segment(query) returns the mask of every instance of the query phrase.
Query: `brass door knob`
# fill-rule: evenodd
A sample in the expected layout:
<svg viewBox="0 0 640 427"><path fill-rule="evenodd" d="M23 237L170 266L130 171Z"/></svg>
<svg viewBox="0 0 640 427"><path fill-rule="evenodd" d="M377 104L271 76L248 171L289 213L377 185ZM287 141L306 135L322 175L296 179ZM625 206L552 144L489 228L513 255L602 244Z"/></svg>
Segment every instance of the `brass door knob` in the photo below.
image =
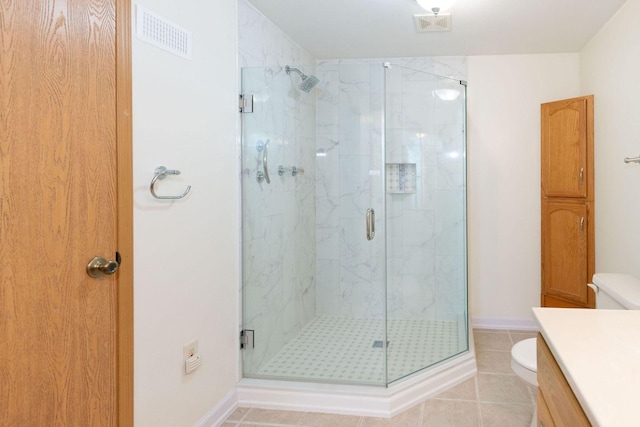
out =
<svg viewBox="0 0 640 427"><path fill-rule="evenodd" d="M117 261L111 260L107 260L102 257L94 257L87 265L86 270L88 275L93 278L99 278L105 275L112 275L118 270L119 264Z"/></svg>

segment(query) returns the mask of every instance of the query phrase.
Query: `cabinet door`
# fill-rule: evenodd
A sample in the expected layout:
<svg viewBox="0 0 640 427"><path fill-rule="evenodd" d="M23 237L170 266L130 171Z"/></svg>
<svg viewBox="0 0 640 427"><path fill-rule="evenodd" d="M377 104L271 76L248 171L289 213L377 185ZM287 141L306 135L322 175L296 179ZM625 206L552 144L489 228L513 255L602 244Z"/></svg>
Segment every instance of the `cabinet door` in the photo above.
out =
<svg viewBox="0 0 640 427"><path fill-rule="evenodd" d="M537 375L539 395L544 397L538 403L544 405L538 408L539 426L547 427L551 426L574 427L590 427L591 425L582 408L544 339L540 333L537 337Z"/></svg>
<svg viewBox="0 0 640 427"><path fill-rule="evenodd" d="M538 389L537 396L537 412L536 414L537 418L537 422L535 425L539 427L555 427L555 423L553 422L553 418L547 405L543 395L539 387Z"/></svg>
<svg viewBox="0 0 640 427"><path fill-rule="evenodd" d="M593 96L583 97L541 104L541 166L542 189L544 197L570 197L585 198L589 196L589 187L592 183L592 151L593 127Z"/></svg>
<svg viewBox="0 0 640 427"><path fill-rule="evenodd" d="M543 305L545 296L555 297L575 304L579 306L588 307L590 303L588 296L588 251L589 213L588 204L584 203L556 202L545 199L542 204L542 257Z"/></svg>

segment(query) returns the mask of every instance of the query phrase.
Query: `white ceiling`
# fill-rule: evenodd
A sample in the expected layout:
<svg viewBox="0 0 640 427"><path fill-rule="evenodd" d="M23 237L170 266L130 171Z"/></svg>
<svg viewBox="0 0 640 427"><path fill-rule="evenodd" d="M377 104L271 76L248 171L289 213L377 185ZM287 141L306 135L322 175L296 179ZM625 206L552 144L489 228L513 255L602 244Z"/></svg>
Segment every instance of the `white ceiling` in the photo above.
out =
<svg viewBox="0 0 640 427"><path fill-rule="evenodd" d="M579 52L585 45L616 12L626 0L457 0L449 11L452 15L452 28L451 32L427 33L416 33L413 15L427 13L413 0L248 0L293 39L318 59L363 58L460 55L519 54Z"/></svg>

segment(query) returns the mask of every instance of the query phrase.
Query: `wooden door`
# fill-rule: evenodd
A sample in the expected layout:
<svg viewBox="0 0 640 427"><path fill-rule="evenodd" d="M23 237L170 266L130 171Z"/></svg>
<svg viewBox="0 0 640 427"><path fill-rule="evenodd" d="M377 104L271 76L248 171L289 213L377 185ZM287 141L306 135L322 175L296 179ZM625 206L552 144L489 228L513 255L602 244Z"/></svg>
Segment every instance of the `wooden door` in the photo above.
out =
<svg viewBox="0 0 640 427"><path fill-rule="evenodd" d="M109 426L131 424L131 398L131 380L117 381L131 375L131 351L131 246L130 162L129 73L127 28L116 34L116 22L128 26L129 5L118 1L120 17L116 17L116 0L46 0L1 2L0 87L0 325L0 426ZM120 251L125 264L118 273L94 280L85 271L87 262L96 255L111 259Z"/></svg>
<svg viewBox="0 0 640 427"><path fill-rule="evenodd" d="M548 200L542 204L542 244L544 249L542 264L543 288L543 305L558 305L556 300L553 304L545 304L545 298L551 297L579 306L588 306L590 302L587 284L589 280L588 252L589 214L587 204L581 203L558 202ZM570 304L562 305L567 306L573 306Z"/></svg>
<svg viewBox="0 0 640 427"><path fill-rule="evenodd" d="M574 197L587 198L592 171L588 161L592 159L592 145L593 136L592 113L593 96L583 97L541 104L541 143L542 167L541 174L543 195L547 197Z"/></svg>

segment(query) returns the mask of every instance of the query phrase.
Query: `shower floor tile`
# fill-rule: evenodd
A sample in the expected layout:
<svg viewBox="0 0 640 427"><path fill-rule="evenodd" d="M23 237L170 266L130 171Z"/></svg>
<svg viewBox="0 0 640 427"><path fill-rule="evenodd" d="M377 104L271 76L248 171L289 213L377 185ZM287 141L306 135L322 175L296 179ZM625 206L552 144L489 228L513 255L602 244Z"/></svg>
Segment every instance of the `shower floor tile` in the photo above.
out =
<svg viewBox="0 0 640 427"><path fill-rule="evenodd" d="M330 317L318 317L307 324L299 334L257 372L259 377L292 378L307 380L372 384L386 384L384 366L384 324L383 320ZM465 348L460 348L459 325L454 321L399 319L389 319L388 324L388 376L390 382L431 365L458 353Z"/></svg>

